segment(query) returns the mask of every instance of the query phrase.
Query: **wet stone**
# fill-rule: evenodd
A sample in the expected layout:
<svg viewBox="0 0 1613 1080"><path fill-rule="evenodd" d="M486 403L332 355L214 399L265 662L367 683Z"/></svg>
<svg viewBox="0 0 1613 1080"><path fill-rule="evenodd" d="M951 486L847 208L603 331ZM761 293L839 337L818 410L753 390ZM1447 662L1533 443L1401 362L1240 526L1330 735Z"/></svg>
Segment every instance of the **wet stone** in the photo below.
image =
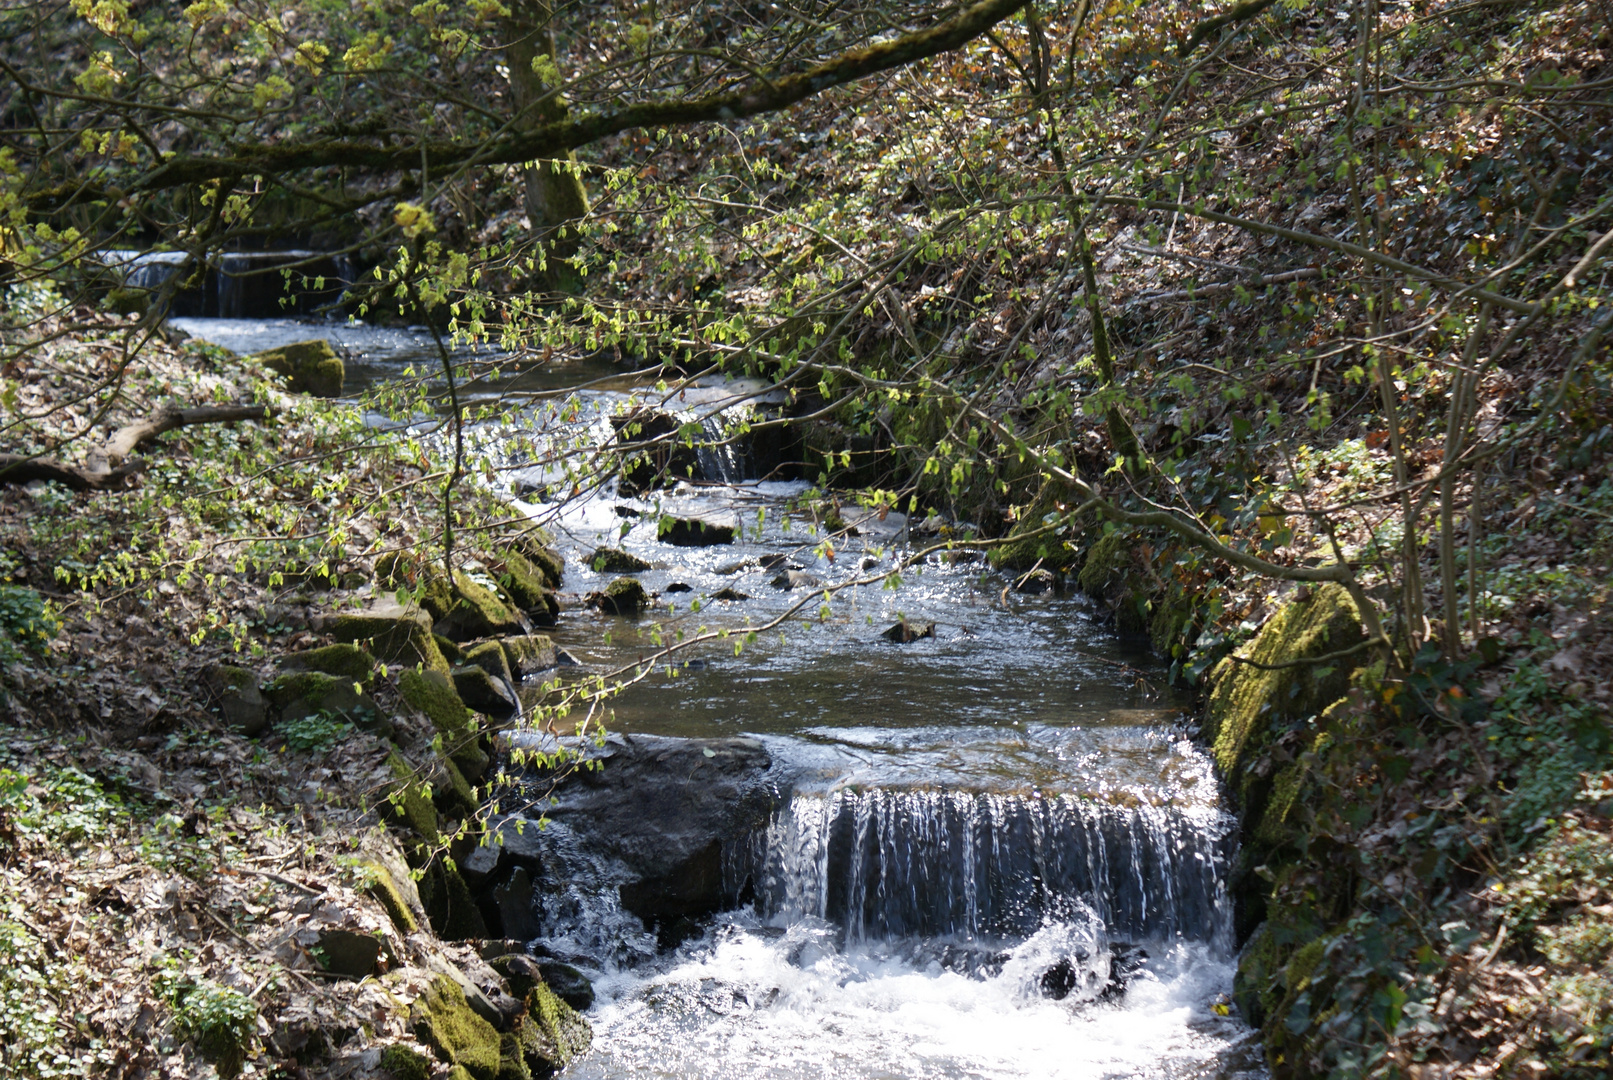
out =
<svg viewBox="0 0 1613 1080"><path fill-rule="evenodd" d="M887 641L900 644L906 644L920 639L933 638L935 626L934 622L925 622L911 621L905 618L886 629L881 636Z"/></svg>

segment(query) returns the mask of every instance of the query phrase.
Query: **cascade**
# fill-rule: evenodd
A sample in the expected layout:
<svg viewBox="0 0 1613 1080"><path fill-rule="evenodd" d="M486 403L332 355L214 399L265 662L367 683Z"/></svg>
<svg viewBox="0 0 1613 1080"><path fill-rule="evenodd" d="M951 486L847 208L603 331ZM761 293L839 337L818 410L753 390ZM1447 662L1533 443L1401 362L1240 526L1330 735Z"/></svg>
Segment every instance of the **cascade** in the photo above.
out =
<svg viewBox="0 0 1613 1080"><path fill-rule="evenodd" d="M908 937L1023 938L1079 909L1091 911L1111 936L1132 941L1193 940L1224 948L1230 941L1230 906L1224 884L1231 843L1226 823L1215 810L1118 805L1089 799L927 790L844 790L828 794L796 794L729 873L750 871L762 913L777 924L813 917L838 924L851 941Z"/></svg>

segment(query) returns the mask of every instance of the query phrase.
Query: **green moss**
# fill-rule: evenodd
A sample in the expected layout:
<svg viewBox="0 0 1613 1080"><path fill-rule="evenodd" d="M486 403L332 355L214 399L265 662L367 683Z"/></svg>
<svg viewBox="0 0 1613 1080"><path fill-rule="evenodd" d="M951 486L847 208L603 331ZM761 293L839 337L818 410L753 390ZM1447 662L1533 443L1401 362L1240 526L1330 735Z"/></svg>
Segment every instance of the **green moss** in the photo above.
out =
<svg viewBox="0 0 1613 1080"><path fill-rule="evenodd" d="M456 1065L446 1074L445 1080L477 1080L465 1067Z"/></svg>
<svg viewBox="0 0 1613 1080"><path fill-rule="evenodd" d="M352 682L367 682L373 673L375 658L359 646L349 643L341 643L289 655L283 661L283 665L289 668L297 668L344 678Z"/></svg>
<svg viewBox="0 0 1613 1080"><path fill-rule="evenodd" d="M327 340L317 339L292 343L256 354L253 358L265 367L285 377L288 389L295 393L303 393L318 397L335 398L341 395L345 377L345 367Z"/></svg>
<svg viewBox="0 0 1613 1080"><path fill-rule="evenodd" d="M432 1070L430 1060L410 1047L402 1044L394 1044L386 1048L382 1053L379 1064L381 1068L390 1074L394 1080L430 1080Z"/></svg>
<svg viewBox="0 0 1613 1080"><path fill-rule="evenodd" d="M549 546L550 542L546 538L540 542L535 536L517 542L518 549L542 575L545 583L551 589L561 588L564 572L564 559Z"/></svg>
<svg viewBox="0 0 1613 1080"><path fill-rule="evenodd" d="M463 1068L476 1080L498 1080L501 1045L501 1039L496 1029L471 1009L460 986L446 975L439 975L411 1007L411 1020L416 1038L433 1050L443 1062Z"/></svg>
<svg viewBox="0 0 1613 1080"><path fill-rule="evenodd" d="M359 866L366 880L365 892L380 903L399 932L406 935L414 933L418 928L418 924L391 874L380 862L366 861Z"/></svg>
<svg viewBox="0 0 1613 1080"><path fill-rule="evenodd" d="M611 582L600 596L600 609L610 614L635 615L641 612L648 604L648 596L642 585L632 578L619 577Z"/></svg>
<svg viewBox="0 0 1613 1080"><path fill-rule="evenodd" d="M443 672L406 670L400 674L398 689L403 700L426 715L438 732L448 736L461 735L471 728L471 715L457 694L449 677Z"/></svg>
<svg viewBox="0 0 1613 1080"><path fill-rule="evenodd" d="M440 842L436 810L427 795L414 770L402 756L395 751L388 756L386 763L396 782L389 793L397 796L396 802L389 801L397 815L423 840L433 845Z"/></svg>
<svg viewBox="0 0 1613 1080"><path fill-rule="evenodd" d="M1067 541L1052 533L1035 536L1025 536L1047 527L1047 515L1059 513L1060 504L1068 505L1071 501L1066 487L1049 480L1042 483L1031 503L1019 515L1016 523L1008 534L1008 542L991 550L989 557L994 566L1008 570L1027 571L1039 564L1050 569L1064 569L1074 564L1078 558L1077 552Z"/></svg>
<svg viewBox="0 0 1613 1080"><path fill-rule="evenodd" d="M1275 726L1304 716L1318 714L1345 694L1355 665L1349 661L1323 666L1308 664L1265 670L1227 658L1214 669L1204 734L1220 767L1242 802L1251 778L1245 777L1245 768ZM1341 650L1366 638L1356 607L1344 587L1331 584L1316 589L1307 600L1297 600L1285 605L1237 655L1265 665L1277 665Z"/></svg>
<svg viewBox="0 0 1613 1080"><path fill-rule="evenodd" d="M491 591L462 574L457 574L455 578L458 594L447 611L438 617L439 629L448 636L461 640L484 637L494 637L525 632L524 628L515 613Z"/></svg>
<svg viewBox="0 0 1613 1080"><path fill-rule="evenodd" d="M338 616L332 632L339 642L368 642L372 654L379 659L447 673L450 667L430 634L430 619L418 609L398 609L392 610L344 613Z"/></svg>
<svg viewBox="0 0 1613 1080"><path fill-rule="evenodd" d="M1117 581L1125 577L1131 565L1132 545L1125 533L1113 532L1099 538L1088 551L1077 580L1081 588L1090 595L1101 596Z"/></svg>
<svg viewBox="0 0 1613 1080"><path fill-rule="evenodd" d="M586 1051L591 1044L592 1032L588 1021L563 1001L545 983L536 983L526 996L527 1013L521 1028L521 1035L528 1060L535 1070L547 1073L559 1071Z"/></svg>

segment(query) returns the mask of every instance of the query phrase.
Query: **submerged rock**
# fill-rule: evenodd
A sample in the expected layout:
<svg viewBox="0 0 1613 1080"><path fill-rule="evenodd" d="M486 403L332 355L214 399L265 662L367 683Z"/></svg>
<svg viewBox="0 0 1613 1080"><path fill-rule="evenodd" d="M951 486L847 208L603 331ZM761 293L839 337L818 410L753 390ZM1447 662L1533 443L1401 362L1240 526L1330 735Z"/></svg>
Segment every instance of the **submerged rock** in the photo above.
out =
<svg viewBox="0 0 1613 1080"><path fill-rule="evenodd" d="M934 637L935 623L912 621L904 618L881 633L885 640L895 643L903 644L922 639Z"/></svg>
<svg viewBox="0 0 1613 1080"><path fill-rule="evenodd" d="M692 515L680 517L663 516L658 523L658 538L665 543L686 547L732 544L740 528L737 516L727 513L707 515Z"/></svg>
<svg viewBox="0 0 1613 1080"><path fill-rule="evenodd" d="M730 587L726 587L711 595L710 599L715 601L732 602L738 602L748 600L749 596Z"/></svg>
<svg viewBox="0 0 1613 1080"><path fill-rule="evenodd" d="M646 736L612 736L602 753L602 768L572 772L560 778L553 803L542 807L550 826L540 830L535 823L508 816L496 822L503 867L492 880L513 883L512 869L543 867L546 876L572 874L587 877L602 859L607 864L622 907L667 936L682 919L699 918L734 904L745 885L724 876L724 851L739 851L767 822L785 795L763 743L750 738L692 739ZM525 897L501 896L498 903L531 909L531 891Z"/></svg>
<svg viewBox="0 0 1613 1080"><path fill-rule="evenodd" d="M646 571L652 569L652 564L640 557L619 548L600 547L595 549L588 561L589 565L595 572L602 573L628 574Z"/></svg>
<svg viewBox="0 0 1613 1080"><path fill-rule="evenodd" d="M787 570L774 577L770 583L774 588L786 591L790 591L796 588L815 588L821 586L821 580L812 574L796 570Z"/></svg>

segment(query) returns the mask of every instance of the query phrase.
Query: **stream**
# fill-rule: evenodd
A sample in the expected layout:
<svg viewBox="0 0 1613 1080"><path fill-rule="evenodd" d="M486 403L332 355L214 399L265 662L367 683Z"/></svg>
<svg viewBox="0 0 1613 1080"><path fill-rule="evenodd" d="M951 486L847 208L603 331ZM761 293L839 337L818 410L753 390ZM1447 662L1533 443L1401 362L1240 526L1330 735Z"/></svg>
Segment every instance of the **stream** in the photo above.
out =
<svg viewBox="0 0 1613 1080"><path fill-rule="evenodd" d="M587 363L512 376L522 389L576 394L521 400L498 421L473 428L469 445L495 465L517 503L556 534L567 568L556 642L578 663L565 677L602 674L656 651L656 637L726 628L735 633L658 670L612 700L608 729L621 736L749 736L764 750L779 798L768 824L723 851L723 873L743 882L743 901L668 943L621 906L609 868L583 854L556 858L566 882L534 893L537 952L578 965L595 981L594 1048L564 1074L577 1080L648 1078L1223 1078L1264 1076L1258 1041L1227 1006L1234 967L1231 902L1224 886L1236 839L1209 758L1184 732L1180 705L1145 646L1119 639L1080 595L1020 593L982 562L933 557L888 588L894 559L935 539L901 514L840 508L857 533L825 551L813 516L795 505L809 486L799 479L759 479L742 446L703 457L693 481L630 499L612 486L550 504L548 492L571 490L560 469L523 463L547 445L609 438L608 416L639 390L610 382L612 364ZM412 331L279 320L183 319L182 330L241 352L324 335L345 354L353 393L434 357L430 336ZM652 564L636 576L657 601L641 619L601 615L581 602L618 575L590 570L587 556L600 544L623 548ZM710 381L672 402L721 436L764 387ZM660 514L740 524L735 543L678 547L657 535ZM819 594L781 627L745 641L745 629L769 622L811 593ZM881 635L901 619L934 635L897 645ZM862 576L877 580L840 592L822 613L821 586Z"/></svg>

